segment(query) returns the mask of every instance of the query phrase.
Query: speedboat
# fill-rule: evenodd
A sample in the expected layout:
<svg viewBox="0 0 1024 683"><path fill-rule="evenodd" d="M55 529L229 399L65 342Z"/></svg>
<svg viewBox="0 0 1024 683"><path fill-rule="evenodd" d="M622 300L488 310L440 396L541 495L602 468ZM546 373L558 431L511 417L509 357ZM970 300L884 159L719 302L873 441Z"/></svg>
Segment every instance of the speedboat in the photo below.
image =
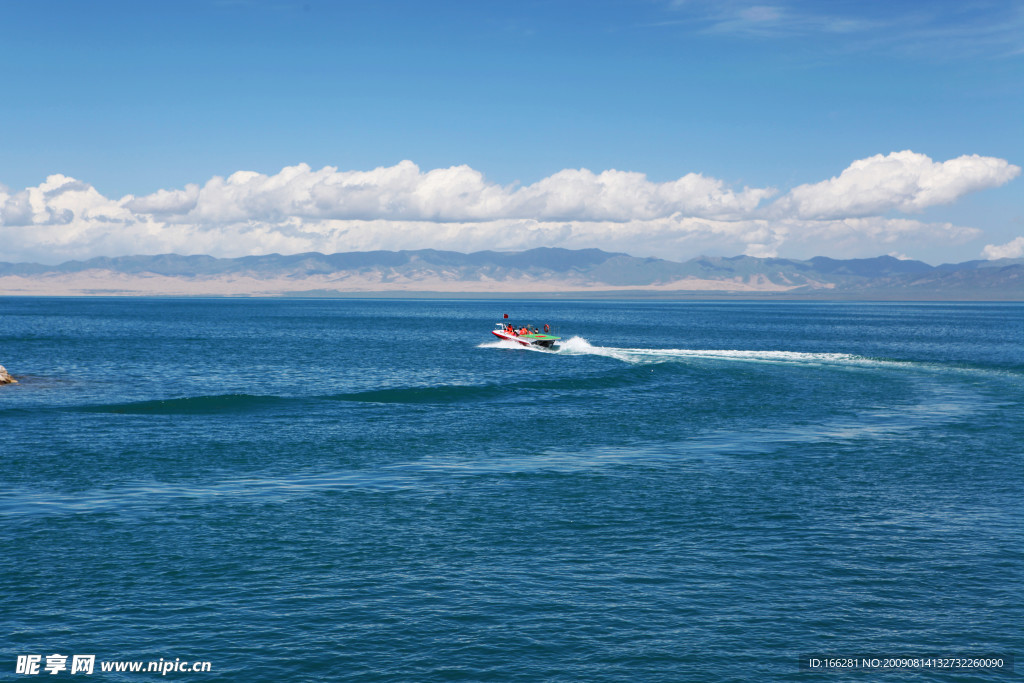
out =
<svg viewBox="0 0 1024 683"><path fill-rule="evenodd" d="M544 333L526 326L517 327L508 323L498 322L492 333L502 340L513 341L527 347L538 347L546 349L552 348L561 338L547 333L551 330L548 325L544 326Z"/></svg>

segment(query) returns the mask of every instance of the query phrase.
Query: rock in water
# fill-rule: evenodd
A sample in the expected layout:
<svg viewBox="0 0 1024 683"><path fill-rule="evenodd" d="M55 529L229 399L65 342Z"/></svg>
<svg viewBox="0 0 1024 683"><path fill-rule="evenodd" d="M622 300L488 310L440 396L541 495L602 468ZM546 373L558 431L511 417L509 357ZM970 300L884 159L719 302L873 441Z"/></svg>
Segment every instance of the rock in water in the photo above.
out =
<svg viewBox="0 0 1024 683"><path fill-rule="evenodd" d="M1 364L0 367L0 385L6 384L17 383L17 382L7 371Z"/></svg>

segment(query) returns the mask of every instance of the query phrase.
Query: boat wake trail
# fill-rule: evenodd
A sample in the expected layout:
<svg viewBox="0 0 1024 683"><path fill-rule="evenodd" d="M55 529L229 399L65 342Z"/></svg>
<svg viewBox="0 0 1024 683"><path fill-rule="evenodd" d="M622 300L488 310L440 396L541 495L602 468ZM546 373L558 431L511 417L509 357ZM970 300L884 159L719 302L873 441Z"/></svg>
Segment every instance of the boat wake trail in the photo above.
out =
<svg viewBox="0 0 1024 683"><path fill-rule="evenodd" d="M982 368L959 365L870 357L847 353L803 352L777 350L618 348L591 345L585 338L573 336L552 349L529 348L507 341L481 343L478 348L492 348L516 350L527 350L554 355L571 356L602 356L635 365L667 363L742 363L797 366L827 368L862 369L905 372L912 371L931 373L1009 378L1018 384L1024 374L1017 370Z"/></svg>
<svg viewBox="0 0 1024 683"><path fill-rule="evenodd" d="M745 362L832 365L875 365L882 362L851 354L829 353L814 353L766 350L719 350L622 348L595 346L582 337L574 336L561 344L555 353L566 355L594 355L612 358L625 362L635 364L695 360L721 360Z"/></svg>
<svg viewBox="0 0 1024 683"><path fill-rule="evenodd" d="M715 350L681 349L627 348L595 346L582 337L573 336L552 349L536 347L526 347L511 341L501 340L479 344L477 348L490 348L516 350L525 350L542 353L565 355L586 355L607 357L634 364L695 360L718 360L802 364L855 365L901 364L895 361L879 361L851 354L829 353L816 353L762 350Z"/></svg>

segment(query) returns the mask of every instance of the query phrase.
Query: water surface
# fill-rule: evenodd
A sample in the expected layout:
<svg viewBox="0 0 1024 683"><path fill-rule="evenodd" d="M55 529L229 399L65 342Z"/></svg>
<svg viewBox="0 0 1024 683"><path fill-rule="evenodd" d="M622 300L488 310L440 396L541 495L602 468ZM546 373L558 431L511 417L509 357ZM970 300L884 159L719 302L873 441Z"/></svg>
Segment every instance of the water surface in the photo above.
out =
<svg viewBox="0 0 1024 683"><path fill-rule="evenodd" d="M213 674L178 674L179 678L229 680L606 681L753 680L828 677L797 672L797 656L808 653L962 655L1022 651L1024 306L1012 304L717 303L86 299L0 299L0 360L22 383L0 389L0 669L13 674L17 654L92 653L99 659L210 660ZM566 341L556 353L514 348L488 333L506 311L517 321L554 325ZM900 673L891 678L951 680L945 673ZM140 680L137 674L101 674L107 680Z"/></svg>

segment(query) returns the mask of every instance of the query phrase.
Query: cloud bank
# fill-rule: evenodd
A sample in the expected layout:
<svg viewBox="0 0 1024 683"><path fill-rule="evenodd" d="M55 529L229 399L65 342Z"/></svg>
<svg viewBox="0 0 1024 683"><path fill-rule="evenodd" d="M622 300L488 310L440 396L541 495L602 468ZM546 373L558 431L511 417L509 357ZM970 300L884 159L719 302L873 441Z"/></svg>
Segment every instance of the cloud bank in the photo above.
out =
<svg viewBox="0 0 1024 683"><path fill-rule="evenodd" d="M596 247L638 255L683 259L702 253L777 255L779 250L878 254L926 240L954 245L976 237L981 231L948 223L930 223L902 216L954 201L969 193L1006 184L1021 172L1003 159L971 155L940 162L907 150L856 161L835 178L794 188L781 195L776 188L731 188L724 181L693 172L670 182L653 182L640 172L564 170L530 185L497 185L469 166L424 171L409 161L367 171L314 170L302 163L271 175L242 171L178 189L163 189L150 195L107 198L86 182L55 173L42 184L15 192L0 186L0 260L52 262L90 257L174 252L234 256L254 254L432 248L464 251L525 249L539 246Z"/></svg>
<svg viewBox="0 0 1024 683"><path fill-rule="evenodd" d="M985 258L991 260L1005 259L1006 258L1013 259L1024 258L1024 236L1018 237L1003 245L996 245L992 244L988 245L984 248L982 253Z"/></svg>

